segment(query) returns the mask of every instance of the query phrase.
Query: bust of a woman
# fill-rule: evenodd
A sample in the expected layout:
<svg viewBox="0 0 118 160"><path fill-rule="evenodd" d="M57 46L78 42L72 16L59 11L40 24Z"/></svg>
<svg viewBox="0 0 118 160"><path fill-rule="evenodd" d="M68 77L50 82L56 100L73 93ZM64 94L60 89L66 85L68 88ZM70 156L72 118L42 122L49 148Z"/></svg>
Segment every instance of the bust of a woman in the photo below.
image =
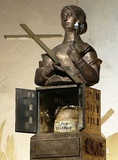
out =
<svg viewBox="0 0 118 160"><path fill-rule="evenodd" d="M59 45L52 49L52 53L56 56L58 63L53 62L50 57L46 54L42 54L42 61L39 61L39 68L37 68L35 75L35 84L41 86L52 85L65 84L69 84L74 83L73 81L63 69L63 66L68 67L74 75L75 75L84 83L88 86L91 86L99 82L99 79L100 65L102 61L98 59L97 54L94 48L87 43L82 40L81 38L81 34L85 33L87 29L86 15L84 11L79 7L74 5L70 5L64 7L61 12L61 23L63 28L65 32L65 34L63 42Z"/></svg>

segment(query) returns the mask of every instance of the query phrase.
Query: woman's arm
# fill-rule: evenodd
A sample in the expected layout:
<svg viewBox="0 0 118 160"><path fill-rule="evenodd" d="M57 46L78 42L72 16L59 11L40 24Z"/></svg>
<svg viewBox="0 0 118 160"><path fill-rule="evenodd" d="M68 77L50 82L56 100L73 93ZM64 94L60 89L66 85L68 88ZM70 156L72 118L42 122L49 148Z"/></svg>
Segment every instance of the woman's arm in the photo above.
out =
<svg viewBox="0 0 118 160"><path fill-rule="evenodd" d="M75 74L77 74L83 78L85 83L90 86L95 84L99 82L99 78L100 64L103 62L99 59L98 59L97 55L94 49L90 46L86 49L86 50L80 53L73 47L70 47L69 52L68 50L68 54L78 70L78 73Z"/></svg>
<svg viewBox="0 0 118 160"><path fill-rule="evenodd" d="M42 57L43 60L41 61L39 61L39 68L36 69L35 75L35 79L34 80L36 85L43 86L44 86L47 80L53 75L55 71L54 72L53 64L52 60L47 56L49 55L43 54Z"/></svg>

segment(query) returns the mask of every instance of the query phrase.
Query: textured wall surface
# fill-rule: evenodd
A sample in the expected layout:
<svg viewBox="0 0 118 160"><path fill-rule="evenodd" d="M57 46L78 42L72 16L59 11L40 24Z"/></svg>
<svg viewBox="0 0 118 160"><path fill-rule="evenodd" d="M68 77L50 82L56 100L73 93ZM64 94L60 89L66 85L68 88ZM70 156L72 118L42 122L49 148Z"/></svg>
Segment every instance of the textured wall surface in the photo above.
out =
<svg viewBox="0 0 118 160"><path fill-rule="evenodd" d="M101 79L99 83L95 87L101 90L102 94L102 116L106 116L107 122L106 120L102 126L102 131L103 135L107 138L107 145L108 151L107 160L117 160L118 158L117 150L118 146L118 139L117 141L118 133L118 95L118 88L117 84L118 78L118 71L117 69L118 65L117 61L118 55L117 51L118 49L117 41L118 43L118 10L117 12L118 0L97 0L99 1L91 0L46 0L34 0L36 1L28 0L0 0L0 70L0 124L0 160L6 160L6 155L8 160L9 154L13 153L12 154L12 160L29 160L29 154L30 140L31 134L15 133L15 88L26 88L35 89L34 78L35 69L38 67L38 62L41 57L41 53L45 52L32 40L8 40L4 39L4 35L13 34L25 34L24 30L18 24L24 23L28 25L35 33L42 34L55 33L59 34L63 34L63 30L60 23L60 12L63 6L70 4L74 4L78 5L84 9L87 15L88 28L88 32L84 35L83 34L83 39L93 46L96 50L99 56L103 61L101 72ZM53 38L51 39L44 39L43 41L51 48L62 42L62 38ZM112 109L115 113L110 116L108 111Z"/></svg>

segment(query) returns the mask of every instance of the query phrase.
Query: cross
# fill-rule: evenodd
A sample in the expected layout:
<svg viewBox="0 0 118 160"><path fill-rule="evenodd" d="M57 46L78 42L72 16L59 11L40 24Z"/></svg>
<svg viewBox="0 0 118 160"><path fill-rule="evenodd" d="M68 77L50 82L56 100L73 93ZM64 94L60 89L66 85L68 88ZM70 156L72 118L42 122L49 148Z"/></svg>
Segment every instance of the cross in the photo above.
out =
<svg viewBox="0 0 118 160"><path fill-rule="evenodd" d="M63 36L61 35L38 35L34 34L26 24L20 24L20 25L26 32L27 33L29 34L27 35L7 35L3 36L7 39L14 38L31 38L43 49L54 62L58 62L57 59L57 58L53 53L52 55L52 51L39 39L42 37L54 37L52 36L56 37ZM62 68L74 82L78 85L78 84L82 84L83 83L77 76L72 73L69 67L70 66L61 66Z"/></svg>
<svg viewBox="0 0 118 160"><path fill-rule="evenodd" d="M101 119L101 126L114 114L114 110L111 108L110 108ZM106 140L106 138L102 133L102 135Z"/></svg>

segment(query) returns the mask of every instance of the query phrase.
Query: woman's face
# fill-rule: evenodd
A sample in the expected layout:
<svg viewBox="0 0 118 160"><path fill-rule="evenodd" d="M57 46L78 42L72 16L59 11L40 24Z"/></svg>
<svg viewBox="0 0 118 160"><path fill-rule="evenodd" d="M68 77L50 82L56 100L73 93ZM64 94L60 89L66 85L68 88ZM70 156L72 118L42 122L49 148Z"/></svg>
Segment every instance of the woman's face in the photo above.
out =
<svg viewBox="0 0 118 160"><path fill-rule="evenodd" d="M72 10L67 10L64 12L63 13L61 17L61 21L62 27L63 27L65 31L74 31L75 30L74 25L76 23L77 19L76 18L71 11Z"/></svg>

